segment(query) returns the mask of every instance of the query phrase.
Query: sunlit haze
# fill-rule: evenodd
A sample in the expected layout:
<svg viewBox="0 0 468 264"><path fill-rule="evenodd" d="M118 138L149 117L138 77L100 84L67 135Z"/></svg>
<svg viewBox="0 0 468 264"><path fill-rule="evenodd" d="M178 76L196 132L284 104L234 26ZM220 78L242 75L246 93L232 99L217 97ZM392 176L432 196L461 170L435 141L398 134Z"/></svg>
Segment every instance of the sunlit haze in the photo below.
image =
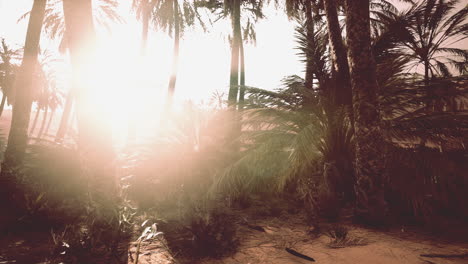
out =
<svg viewBox="0 0 468 264"><path fill-rule="evenodd" d="M131 1L120 1L119 13L125 22L112 24L111 33L104 28L97 28L99 38L93 83L99 87L98 93L107 99L102 101L112 109L112 115L116 120L115 125L120 126L123 131L126 127L121 120L132 114L146 120L163 107L170 75L172 62L173 39L166 33L152 27L149 34L147 54L142 60L140 55L141 23L137 21L131 10ZM176 108L182 103L190 100L196 103L207 103L214 92L227 94L228 88L230 57L230 47L229 43L230 23L226 20L221 20L208 27L208 32L203 32L202 27L188 28L181 38L179 63L175 96ZM282 77L293 74L302 75L303 69L295 50L294 31L295 23L288 20L284 13L271 7L264 10L268 19L260 21L256 26L257 34L256 44L245 44L246 85L268 89L280 87ZM0 36L17 47L23 45L27 24L27 19L17 22L21 15L29 11L32 5L32 0L0 0ZM50 41L45 35L41 40L42 49L56 51L60 41ZM128 99L138 93L138 102ZM55 53L57 57L65 56Z"/></svg>
<svg viewBox="0 0 468 264"><path fill-rule="evenodd" d="M118 11L124 21L123 23L111 23L111 31L97 25L98 43L91 83L96 87L95 92L101 105L110 111L116 131L124 137L127 125L122 120L138 118L141 124L149 125L148 119L157 122L159 114L164 105L172 64L173 40L166 32L162 32L157 28L150 28L147 52L143 58L140 57L141 25L131 10L131 0L121 2ZM208 103L214 92L227 96L230 64L230 49L229 38L231 29L229 20L221 20L210 25L207 18L208 32L203 32L200 26L186 29L181 39L174 107L179 108L183 102ZM271 90L281 86L281 79L292 74L303 76L303 66L298 57L294 37L295 22L288 20L284 12L276 9L272 5L264 9L267 18L256 23L257 40L255 44L251 43L245 45L246 85ZM3 37L16 48L23 46L28 19L17 20L32 7L32 0L0 0L0 37ZM53 53L53 57L66 61L67 55L57 53L60 40L50 41L44 33L40 47ZM61 89L69 89L68 82L64 79L69 71L67 64L57 63L57 71L62 72L59 76L63 84Z"/></svg>

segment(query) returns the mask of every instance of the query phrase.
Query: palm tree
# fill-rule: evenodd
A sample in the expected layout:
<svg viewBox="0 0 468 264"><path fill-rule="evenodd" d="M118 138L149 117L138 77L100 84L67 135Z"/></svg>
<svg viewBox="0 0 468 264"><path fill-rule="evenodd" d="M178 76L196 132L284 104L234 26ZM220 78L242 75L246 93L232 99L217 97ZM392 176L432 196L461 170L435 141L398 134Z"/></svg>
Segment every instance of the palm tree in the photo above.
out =
<svg viewBox="0 0 468 264"><path fill-rule="evenodd" d="M13 62L19 55L19 51L10 48L5 41L3 37L1 44L0 56L1 60L0 67L0 87L2 91L2 97L0 105L0 117L2 115L6 101L9 100L9 104L11 104L13 91L12 90L14 79L16 69L17 71L17 66Z"/></svg>
<svg viewBox="0 0 468 264"><path fill-rule="evenodd" d="M155 22L164 29L169 32L172 32L174 41L173 50L173 56L172 69L168 86L168 91L165 110L168 111L171 109L176 85L177 77L178 64L179 50L181 33L186 22L194 22L189 20L185 20L181 11L182 11L179 4L179 0L171 0L169 1L161 1L161 4L157 8L156 16L154 18Z"/></svg>
<svg viewBox="0 0 468 264"><path fill-rule="evenodd" d="M95 32L91 0L63 0L63 6L66 29L66 39L72 67L72 88L76 93L76 107L78 130L78 149L87 173L91 208L98 214L93 216L93 222L90 226L91 230L98 227L109 240L103 240L104 243L109 243L114 231L117 227L118 223L116 212L118 191L117 181L115 177L115 155L113 149L111 127L108 123L109 118L106 117L105 110L99 107L99 103L92 96L92 89L99 88L88 86L85 80L90 79L93 54L95 47Z"/></svg>
<svg viewBox="0 0 468 264"><path fill-rule="evenodd" d="M52 89L55 85L55 79L54 72L50 66L50 63L54 61L51 53L46 51L45 52L41 52L36 69L34 77L34 83L36 84L36 88L33 95L33 99L36 103L36 113L31 127L29 133L30 137L32 137L35 130L36 126L41 110L44 110L43 125L45 122L45 120L48 113L50 92L56 89ZM40 127L43 128L43 126Z"/></svg>
<svg viewBox="0 0 468 264"><path fill-rule="evenodd" d="M452 45L466 38L468 33L468 29L465 22L468 15L468 7L465 7L455 12L457 5L461 2L458 0L445 1L441 0L426 0L414 5L407 13L408 21L406 27L408 31L407 38L403 41L403 45L406 50L407 56L411 61L408 66L410 70L422 64L424 80L426 84L426 92L430 100L426 105L427 110L441 110L441 105L436 103L437 99L433 89L430 85L430 81L437 76L448 77L452 76L451 72L451 68L462 74L466 74L468 67L468 50L466 49L453 47Z"/></svg>
<svg viewBox="0 0 468 264"><path fill-rule="evenodd" d="M205 25L200 16L192 1L182 0L165 0L163 1L158 1L154 7L153 23L173 36L174 43L173 48L173 56L172 69L168 86L168 92L165 109L167 111L171 109L176 86L178 66L179 54L180 39L186 27L194 26L197 20L204 31L205 29Z"/></svg>
<svg viewBox="0 0 468 264"><path fill-rule="evenodd" d="M46 72L48 73L43 73L44 77L44 84L39 95L38 101L38 105L42 105L44 112L41 125L38 133L37 134L37 139L41 139L44 133L47 133L49 127L51 123L55 113L57 107L61 105L62 94L58 88L57 89L56 79L53 72ZM48 117L49 111L50 109L50 117ZM38 106L39 111L41 107ZM33 127L31 130L33 131Z"/></svg>
<svg viewBox="0 0 468 264"><path fill-rule="evenodd" d="M305 70L305 86L309 89L313 89L314 83L314 76L317 80L321 78L315 70L317 61L314 60L314 52L316 44L316 37L315 35L316 27L320 27L321 20L318 14L319 9L318 8L317 1L306 1L302 0L298 1L287 0L285 3L285 9L287 16L291 19L296 19L300 26L296 27L296 37L301 46L299 48L301 51L300 55L304 56ZM280 1L276 1L277 5Z"/></svg>
<svg viewBox="0 0 468 264"><path fill-rule="evenodd" d="M168 86L168 93L165 108L167 112L171 108L176 85L180 40L186 26L193 26L197 20L204 30L205 26L193 2L185 0L163 0L159 1L149 0L133 0L132 8L136 11L137 19L141 20L142 24L141 57L146 54L147 43L149 27L151 21L158 27L172 35L174 40L172 70Z"/></svg>
<svg viewBox="0 0 468 264"><path fill-rule="evenodd" d="M68 48L65 33L65 25L63 8L61 8L62 0L50 0L47 5L45 13L44 25L44 29L51 39L60 39L60 44L59 48L61 52L65 52ZM117 12L118 1L114 0L93 0L96 4L93 10L97 15L93 16L94 22L100 26L108 29L111 22L121 22L123 21ZM70 116L74 101L74 91L70 90L67 95L62 116L56 137L56 142L61 142L65 135L69 122ZM20 19L20 20L25 18L31 13L27 11Z"/></svg>
<svg viewBox="0 0 468 264"><path fill-rule="evenodd" d="M345 105L350 106L352 99L349 72L349 68L345 45L344 45L340 26L338 16L336 0L323 0L323 3L326 16L329 40L330 53L331 53L333 69L332 73L332 77L334 81L333 90L333 99L337 105Z"/></svg>
<svg viewBox="0 0 468 264"><path fill-rule="evenodd" d="M384 200L383 191L384 168L385 164L381 148L385 145L380 130L381 118L379 112L378 87L375 62L371 50L370 10L368 0L346 0L345 3L347 40L353 101L355 136L355 155L356 197L357 201L356 216L370 224L382 224L387 208Z"/></svg>
<svg viewBox="0 0 468 264"><path fill-rule="evenodd" d="M255 40L255 35L254 22L255 22L264 17L262 10L264 4L263 0L199 0L194 3L197 8L207 8L213 13L217 15L216 21L229 17L231 22L232 29L231 44L231 53L230 82L228 97L228 103L231 107L235 106L237 102L244 101L244 91L242 91L245 87L245 67L242 63L244 56L241 52L243 52L243 41L250 39ZM244 27L241 26L241 20L244 15L246 22ZM239 94L239 87L241 87L241 92ZM243 83L239 83L241 79Z"/></svg>
<svg viewBox="0 0 468 264"><path fill-rule="evenodd" d="M46 6L46 0L35 0L32 8L26 37L23 60L21 66L15 86L16 93L11 126L5 157L3 168L13 168L22 162L27 143L27 132L29 123L32 101L33 77L37 61L39 50L39 45Z"/></svg>
<svg viewBox="0 0 468 264"><path fill-rule="evenodd" d="M148 37L150 22L151 17L154 7L155 1L147 0L133 0L132 5L132 9L135 11L137 19L141 20L142 26L142 28L141 51L140 49L141 56L144 56L146 53Z"/></svg>
<svg viewBox="0 0 468 264"><path fill-rule="evenodd" d="M49 120L43 134L47 136L52 122L53 122L57 108L61 107L63 102L63 93L55 86L49 91L49 95L48 106L51 110L51 114L50 115ZM40 138L42 134L38 137Z"/></svg>
<svg viewBox="0 0 468 264"><path fill-rule="evenodd" d="M46 5L47 0L35 0L32 6L31 14L28 25L22 62L16 81L14 85L15 97L12 119L7 146L5 153L0 176L0 182L2 187L0 191L0 204L5 210L9 212L7 218L2 218L2 222L7 224L11 221L16 221L15 218L22 214L21 209L24 204L24 196L18 195L19 189L17 185L16 170L22 165L27 147L28 131L32 101L33 81L34 73L37 62L37 58L39 51L39 45Z"/></svg>

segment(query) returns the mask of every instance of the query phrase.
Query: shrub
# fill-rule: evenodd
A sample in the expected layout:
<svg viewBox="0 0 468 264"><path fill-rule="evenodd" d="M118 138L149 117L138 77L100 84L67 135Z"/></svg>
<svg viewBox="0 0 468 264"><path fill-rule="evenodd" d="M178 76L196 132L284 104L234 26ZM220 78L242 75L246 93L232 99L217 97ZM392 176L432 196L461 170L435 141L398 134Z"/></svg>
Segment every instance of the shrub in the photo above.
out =
<svg viewBox="0 0 468 264"><path fill-rule="evenodd" d="M196 255L197 254L201 257L220 257L235 252L239 243L237 237L236 239L237 228L231 216L225 213L216 210L211 212L206 212L195 215L190 224L190 230L193 235L193 244Z"/></svg>

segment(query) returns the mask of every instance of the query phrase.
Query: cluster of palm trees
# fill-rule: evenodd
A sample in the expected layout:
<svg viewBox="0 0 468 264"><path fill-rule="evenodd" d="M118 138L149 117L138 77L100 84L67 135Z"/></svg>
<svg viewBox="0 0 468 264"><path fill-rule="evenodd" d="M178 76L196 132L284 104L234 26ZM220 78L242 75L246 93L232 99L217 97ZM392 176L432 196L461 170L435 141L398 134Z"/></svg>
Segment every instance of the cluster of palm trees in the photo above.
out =
<svg viewBox="0 0 468 264"><path fill-rule="evenodd" d="M404 1L412 5L406 12L400 12L387 0L288 0L284 1L248 0L134 0L132 7L142 26L141 55L145 57L150 29L156 27L173 36L174 48L172 72L168 87L167 109L171 108L176 85L177 67L180 40L185 28L198 24L206 28L199 10L206 8L219 19L229 18L232 26L231 45L231 62L228 101L230 108L241 110L245 108L267 108L281 119L267 117L260 122L282 121L273 128L289 126L298 120L284 119L293 112L307 112L306 125L300 125L287 132L303 138L314 137L316 122L324 124L322 130L333 142L321 145L320 150L328 164L335 164L340 174L352 174L358 214L372 223L382 221L386 214L386 209L383 185L387 177L385 168L386 158L382 146L387 145L389 131L396 135L399 128L411 129L409 123L395 123L396 119L412 120L427 117L415 114L423 112L428 115L448 109L456 112L464 100L452 96L448 105L439 94L440 79L452 76L453 69L466 75L468 60L468 51L450 45L466 38L468 29L465 22L468 11L467 6L456 12L457 0L442 0ZM21 165L27 145L31 109L36 92L32 89L36 80L41 33L45 31L53 38L61 37L61 50L68 50L72 69L72 80L70 93L66 97L63 116L57 137L59 141L63 138L74 101L79 135L78 144L96 179L113 183L112 163L114 158L109 126L101 125L108 122L105 113L89 107L90 103L98 103L90 99L91 88L81 81L89 78L96 37L95 24L121 19L114 10L118 2L114 0L96 0L96 8L106 19L99 19L93 12L93 0L33 0L21 66L15 71L16 81L14 86L11 81L11 58L15 53L3 43L1 84L5 95L14 98L12 122L1 175ZM284 7L288 16L300 22L297 31L297 37L305 65L305 80L290 79L291 87L280 93L269 92L247 88L245 81L244 43L255 39L255 23L263 17L263 8L269 1ZM45 110L39 136L47 129L46 118L49 107L53 112L62 100L53 93L53 82L49 82L38 97L38 108ZM298 167L305 168L314 154L299 144L296 137L293 149L303 149L299 156L289 155L288 159L301 163ZM406 105L393 99L417 90L425 92L410 97ZM108 190L95 194L104 200L113 198L100 194L115 193L115 184L103 184ZM419 66L423 68L422 80L411 72ZM426 143L431 137L425 136L420 139ZM310 119L311 111L319 119ZM245 99L247 90L251 96ZM463 90L455 95L463 95Z"/></svg>
<svg viewBox="0 0 468 264"><path fill-rule="evenodd" d="M385 194L401 176L387 174L393 156L416 152L417 147L439 146L441 150L447 150L446 146L459 144L455 148L465 148L463 144L468 123L466 119L466 76L468 64L467 50L450 46L466 38L468 29L465 22L468 12L468 7L457 8L461 1L445 1L429 0L410 3L410 8L401 13L387 1L325 1L286 1L287 13L298 20L297 38L305 66L305 80L294 75L286 79L286 88L276 92L248 88L249 98L246 106L251 109L244 114L245 137L244 156L220 177L218 186L223 186L234 192L239 189L234 186L240 182L250 184L256 182L245 178L265 179L265 168L258 164L270 164L270 179L280 178L282 185L293 176L311 177L317 169L324 178L320 180L337 195L356 201L356 215L368 223L382 223L388 214L388 198ZM436 196L434 191L440 183L449 181L449 174L433 176L414 175L428 194ZM412 197L410 188L398 187L408 200L418 199L417 205L423 203L420 197ZM315 168L317 160L322 161L323 167ZM412 146L409 150L399 149L405 145ZM456 78L451 77L455 72L462 75ZM419 65L424 71L414 71ZM345 27L341 27L343 15Z"/></svg>

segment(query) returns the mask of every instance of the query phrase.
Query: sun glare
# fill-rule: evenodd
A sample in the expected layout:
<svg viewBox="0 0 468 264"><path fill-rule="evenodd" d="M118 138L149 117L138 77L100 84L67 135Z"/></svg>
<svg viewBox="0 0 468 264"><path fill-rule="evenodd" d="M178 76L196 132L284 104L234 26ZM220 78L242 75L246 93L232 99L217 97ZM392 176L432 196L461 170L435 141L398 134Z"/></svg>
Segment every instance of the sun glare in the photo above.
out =
<svg viewBox="0 0 468 264"><path fill-rule="evenodd" d="M127 137L130 121L138 127L137 138L145 137L144 131L154 131L154 126L160 125L161 116L165 103L173 56L173 40L164 32L155 32L153 37L149 39L149 46L158 47L157 49L148 49L145 56L141 56L139 42L134 40L139 38L134 26L126 24L117 26L119 28L112 34L100 34L93 63L93 68L91 74L92 96L98 104L92 107L98 107L108 113L113 129L113 135L117 144L124 143ZM220 86L228 77L229 61L213 55L222 54L227 58L229 54L229 49L227 45L220 45L218 36L210 35L201 39L194 34L188 34L189 41L182 40L179 56L176 88L173 109L180 109L187 100L201 101L215 91L227 89L227 85Z"/></svg>
<svg viewBox="0 0 468 264"><path fill-rule="evenodd" d="M91 74L92 96L95 101L100 103L93 107L99 107L101 111L105 111L113 128L113 135L117 143L122 143L126 138L130 123L132 122L142 130L146 129L140 126L149 126L148 120L153 120L159 116L161 108L164 102L164 98L160 92L162 87L156 87L155 83L151 81L151 75L147 70L155 67L147 60L139 55L131 38L124 42L111 36L109 36L100 40L96 50L96 55L93 59L93 69Z"/></svg>

